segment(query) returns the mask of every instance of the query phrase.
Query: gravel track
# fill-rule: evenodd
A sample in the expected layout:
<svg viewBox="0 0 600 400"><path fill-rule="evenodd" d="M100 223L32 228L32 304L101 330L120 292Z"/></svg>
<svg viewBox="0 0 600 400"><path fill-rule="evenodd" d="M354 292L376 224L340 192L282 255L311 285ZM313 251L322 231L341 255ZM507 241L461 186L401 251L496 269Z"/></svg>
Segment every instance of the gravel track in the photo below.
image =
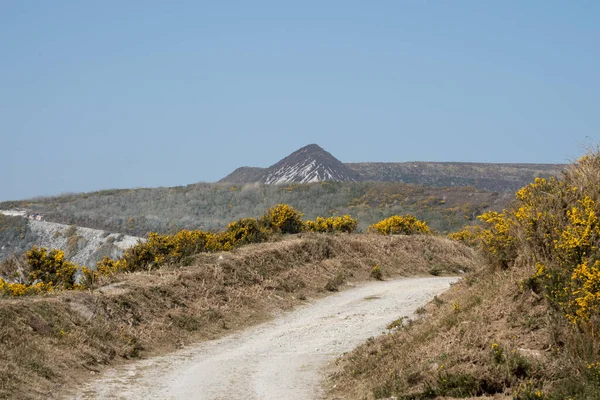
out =
<svg viewBox="0 0 600 400"><path fill-rule="evenodd" d="M168 355L140 361L107 371L97 380L89 384L77 398L84 399L318 399L322 397L321 384L325 376L324 369L328 363L343 353L351 350L370 337L381 334L388 323L402 316L412 316L415 310L449 287L458 277L428 277L393 280L382 282L370 282L315 301L268 322L213 341L201 343Z"/></svg>

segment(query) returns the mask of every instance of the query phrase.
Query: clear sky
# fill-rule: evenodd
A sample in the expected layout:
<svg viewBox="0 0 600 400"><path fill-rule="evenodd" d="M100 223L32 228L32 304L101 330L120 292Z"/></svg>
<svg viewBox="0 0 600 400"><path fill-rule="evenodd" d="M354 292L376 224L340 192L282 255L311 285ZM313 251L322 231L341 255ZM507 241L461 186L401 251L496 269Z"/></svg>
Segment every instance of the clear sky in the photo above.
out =
<svg viewBox="0 0 600 400"><path fill-rule="evenodd" d="M326 1L57 1L0 0L0 200L111 188L167 186L218 180L240 165L268 166L305 144L318 143L342 161L391 161L567 162L583 154L585 145L597 143L600 136L600 2L596 1Z"/></svg>

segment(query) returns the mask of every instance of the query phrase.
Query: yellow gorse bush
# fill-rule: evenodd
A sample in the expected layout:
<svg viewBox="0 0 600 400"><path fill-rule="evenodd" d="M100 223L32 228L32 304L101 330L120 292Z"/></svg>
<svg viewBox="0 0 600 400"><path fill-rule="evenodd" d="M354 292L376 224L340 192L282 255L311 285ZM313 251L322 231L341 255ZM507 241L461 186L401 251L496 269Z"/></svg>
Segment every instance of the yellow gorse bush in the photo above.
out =
<svg viewBox="0 0 600 400"><path fill-rule="evenodd" d="M23 282L9 282L0 278L0 295L17 296L21 296L52 292L56 289L74 289L79 287L76 276L79 266L66 260L63 251L53 249L49 251L45 248L39 248L35 246L25 254L25 260L30 271L27 279Z"/></svg>
<svg viewBox="0 0 600 400"><path fill-rule="evenodd" d="M594 314L598 315L600 303L600 266L598 248L600 240L600 224L598 218L600 204L590 196L595 190L588 191L585 186L574 185L573 179L581 180L580 168L577 164L565 174L565 179L561 181L555 179L549 180L538 179L535 183L517 193L517 204L512 218L519 224L519 229L514 232L514 237L519 237L521 247L527 250L537 261L537 270L532 278L536 286L544 290L551 301L564 310L566 317L574 323L588 323ZM587 157L579 160L585 162L591 159Z"/></svg>
<svg viewBox="0 0 600 400"><path fill-rule="evenodd" d="M369 227L369 231L386 235L401 234L405 235L422 234L430 234L431 232L429 228L425 222L419 220L415 217L411 215L397 216L397 215L388 218L372 225Z"/></svg>
<svg viewBox="0 0 600 400"><path fill-rule="evenodd" d="M265 242L268 238L268 234L265 228L261 226L257 220L253 218L243 218L228 225L225 231L218 236L218 245L216 242L213 249L211 249L209 245L209 250L213 250L218 249L220 245L223 250L229 250L234 247L246 244Z"/></svg>
<svg viewBox="0 0 600 400"><path fill-rule="evenodd" d="M449 239L461 242L467 245L472 246L478 244L481 237L481 233L482 227L470 225L465 227L459 231L448 234Z"/></svg>
<svg viewBox="0 0 600 400"><path fill-rule="evenodd" d="M64 252L59 250L53 249L49 251L45 248L39 248L35 246L32 249L26 252L26 259L31 269L29 280L33 282L38 281L46 283L52 282L55 286L67 289L71 289L75 286L76 279L75 275L79 267L75 264L65 260Z"/></svg>
<svg viewBox="0 0 600 400"><path fill-rule="evenodd" d="M489 212L477 217L482 223L485 228L481 230L478 234L481 245L490 259L503 267L507 267L510 261L514 259L514 237L510 234L510 230L513 224L513 220L507 217L507 213Z"/></svg>
<svg viewBox="0 0 600 400"><path fill-rule="evenodd" d="M139 243L125 251L124 255L115 263L111 263L103 260L101 265L97 268L104 268L108 271L117 270L130 271L135 271L141 269L150 269L155 266L159 267L165 264L179 262L183 259L197 253L222 250L222 246L216 234L211 232L206 232L199 230L187 231L189 230L183 230L173 235L162 235L152 232L149 235L147 241Z"/></svg>
<svg viewBox="0 0 600 400"><path fill-rule="evenodd" d="M323 218L324 217L316 217L314 221L306 221L306 230L314 232L326 233L337 232L342 232L351 233L355 232L358 226L358 220L348 215L343 215L343 216Z"/></svg>
<svg viewBox="0 0 600 400"><path fill-rule="evenodd" d="M261 224L266 228L275 232L293 234L301 232L304 228L304 224L302 220L302 213L301 213L291 206L286 204L278 204L273 207L269 208L261 219Z"/></svg>
<svg viewBox="0 0 600 400"><path fill-rule="evenodd" d="M570 289L572 293L568 309L567 317L576 324L578 320L589 321L591 316L598 313L600 306L600 261L596 260L592 264L590 260L585 260L574 269L571 279L571 285Z"/></svg>

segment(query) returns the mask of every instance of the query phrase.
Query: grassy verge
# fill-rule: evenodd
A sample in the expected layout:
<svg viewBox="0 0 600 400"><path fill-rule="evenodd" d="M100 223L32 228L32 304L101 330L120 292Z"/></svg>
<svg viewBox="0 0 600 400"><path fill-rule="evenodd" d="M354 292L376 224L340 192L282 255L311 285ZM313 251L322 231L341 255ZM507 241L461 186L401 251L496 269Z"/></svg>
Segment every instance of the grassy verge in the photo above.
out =
<svg viewBox="0 0 600 400"><path fill-rule="evenodd" d="M369 280L374 266L379 264L382 278L434 274L449 274L473 269L479 264L474 252L463 245L444 239L426 236L335 235L304 234L272 242L246 246L227 253L201 254L182 265L172 265L155 271L118 274L113 284L89 292L67 291L52 295L0 300L0 382L0 398L30 399L43 398L73 390L107 366L174 350L188 343L215 338L237 329L264 321L278 311L287 310L310 299L326 295L330 291L343 289L346 283Z"/></svg>
<svg viewBox="0 0 600 400"><path fill-rule="evenodd" d="M391 329L389 334L370 340L337 361L335 370L328 383L328 397L334 399L376 399L396 396L401 399L458 398L501 395L535 399L538 390L543 389L544 381L558 372L551 348L547 347L552 333L543 299L528 291L515 290L527 275L504 271L491 272L487 270L471 274L418 312L425 317Z"/></svg>

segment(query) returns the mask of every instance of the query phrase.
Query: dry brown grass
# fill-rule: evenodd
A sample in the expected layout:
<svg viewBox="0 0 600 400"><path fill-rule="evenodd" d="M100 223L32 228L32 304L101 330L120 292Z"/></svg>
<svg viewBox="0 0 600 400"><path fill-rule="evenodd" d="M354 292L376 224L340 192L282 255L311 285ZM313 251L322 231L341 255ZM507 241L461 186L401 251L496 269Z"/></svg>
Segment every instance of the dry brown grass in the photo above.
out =
<svg viewBox="0 0 600 400"><path fill-rule="evenodd" d="M199 254L189 266L176 265L155 271L118 275L114 283L93 292L65 292L54 295L13 299L0 299L0 398L28 399L49 397L72 392L78 385L93 377L108 365L171 351L188 343L216 338L231 331L264 321L282 310L288 310L308 299L317 298L328 293L325 287L338 276L344 276L338 288L343 289L347 283L368 280L374 265L379 264L384 277L427 275L433 270L444 275L477 268L478 260L471 249L445 239L428 236L331 235L303 234L273 242L243 247L228 253Z"/></svg>

